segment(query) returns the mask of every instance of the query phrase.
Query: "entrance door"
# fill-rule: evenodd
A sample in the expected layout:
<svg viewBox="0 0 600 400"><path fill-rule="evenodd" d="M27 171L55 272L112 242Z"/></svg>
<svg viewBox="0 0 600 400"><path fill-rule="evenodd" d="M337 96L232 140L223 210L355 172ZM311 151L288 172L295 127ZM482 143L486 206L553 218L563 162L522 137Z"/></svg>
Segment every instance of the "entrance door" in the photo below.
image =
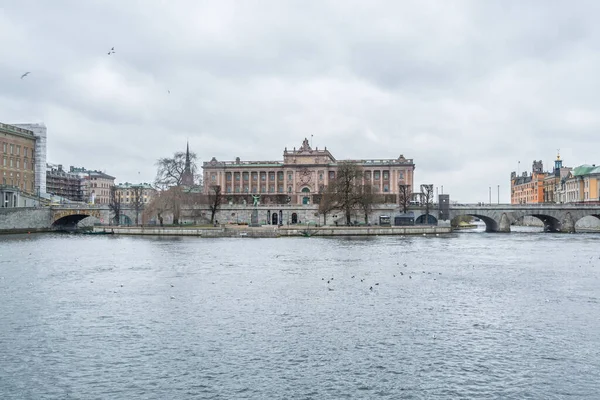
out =
<svg viewBox="0 0 600 400"><path fill-rule="evenodd" d="M294 224L296 224L298 220L297 214L296 213L292 213L291 219L291 223Z"/></svg>
<svg viewBox="0 0 600 400"><path fill-rule="evenodd" d="M278 225L278 215L275 211L272 215L272 225Z"/></svg>

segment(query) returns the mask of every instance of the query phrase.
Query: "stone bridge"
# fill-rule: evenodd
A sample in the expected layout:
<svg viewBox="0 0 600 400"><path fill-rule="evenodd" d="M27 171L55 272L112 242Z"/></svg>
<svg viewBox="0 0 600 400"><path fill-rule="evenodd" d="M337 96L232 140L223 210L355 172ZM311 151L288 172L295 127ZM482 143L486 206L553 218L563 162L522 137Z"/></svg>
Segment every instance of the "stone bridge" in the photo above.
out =
<svg viewBox="0 0 600 400"><path fill-rule="evenodd" d="M577 221L584 217L593 216L600 219L600 205L563 204L539 205L466 205L462 206L452 205L449 210L449 219L451 220L459 216L467 215L477 217L486 223L486 231L491 232L510 232L510 226L523 217L528 216L537 218L543 222L544 226L544 231L551 232L575 232L575 225Z"/></svg>
<svg viewBox="0 0 600 400"><path fill-rule="evenodd" d="M101 224L109 224L113 218L113 214L107 205L59 205L50 207L51 213L51 223L52 227L75 227L79 222L88 217L95 217ZM124 219L130 223L135 220L135 211L128 208L121 208L121 219Z"/></svg>

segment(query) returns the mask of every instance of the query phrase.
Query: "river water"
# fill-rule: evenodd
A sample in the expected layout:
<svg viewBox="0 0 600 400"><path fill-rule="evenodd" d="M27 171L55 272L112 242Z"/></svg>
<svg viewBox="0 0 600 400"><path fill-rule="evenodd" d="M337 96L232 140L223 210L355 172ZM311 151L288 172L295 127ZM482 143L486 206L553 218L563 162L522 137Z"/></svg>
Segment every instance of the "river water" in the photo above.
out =
<svg viewBox="0 0 600 400"><path fill-rule="evenodd" d="M480 232L420 237L232 239L158 238L47 234L0 236L0 399L440 399L596 399L600 394L600 234L546 234L522 230L506 235Z"/></svg>

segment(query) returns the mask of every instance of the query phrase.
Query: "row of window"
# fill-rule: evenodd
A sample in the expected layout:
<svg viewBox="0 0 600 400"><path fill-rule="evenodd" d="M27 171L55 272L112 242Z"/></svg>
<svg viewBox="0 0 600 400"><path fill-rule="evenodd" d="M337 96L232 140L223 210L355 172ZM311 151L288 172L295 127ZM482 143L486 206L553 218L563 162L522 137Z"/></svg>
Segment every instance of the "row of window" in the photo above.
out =
<svg viewBox="0 0 600 400"><path fill-rule="evenodd" d="M373 180L379 180L381 176L381 171L373 171ZM241 179L245 181L249 180L250 173L246 172L241 173L242 178ZM366 180L371 180L371 171L365 171L364 176ZM383 171L383 180L389 180L389 171ZM267 173L260 173L260 181L266 181L267 177ZM268 176L270 181L275 181L275 173L270 172ZM251 173L252 177L252 181L258 181L258 173ZM329 171L329 179L335 179L335 171ZM232 181L232 173L226 173L226 181ZM233 173L236 181L240 181L240 173ZM399 170L399 179L402 180L404 179L404 172ZM283 172L278 172L277 176L279 180L283 180ZM216 183L216 175L214 172L211 176L211 181ZM293 178L293 174L288 172L288 181L291 181ZM319 171L319 180L323 181L323 173Z"/></svg>
<svg viewBox="0 0 600 400"><path fill-rule="evenodd" d="M4 144L3 142L3 153L8 154L6 153L13 155L21 155L21 146L12 144L8 145L9 144L5 142ZM28 157L29 151L30 149L24 146L23 147L23 155L24 157ZM33 150L31 150L32 156L33 154Z"/></svg>
<svg viewBox="0 0 600 400"><path fill-rule="evenodd" d="M226 193L250 193L248 185L244 187L243 190L239 187L232 188L231 186L226 186ZM267 193L266 186L262 185L264 186L260 186L260 193ZM270 185L268 193L275 193L275 189L274 185ZM277 186L277 193L283 193L283 186ZM387 184L383 186L383 192L389 192L389 187ZM381 191L379 186L373 186L373 191L377 192ZM288 195L292 193L292 186L288 186L287 191ZM252 193L257 193L257 187L252 187ZM309 188L303 188L302 191L305 192L310 192Z"/></svg>
<svg viewBox="0 0 600 400"><path fill-rule="evenodd" d="M21 169L21 159L19 158L15 159L11 157L12 158L3 157L3 162L2 164L4 167ZM33 162L29 163L27 159L23 159L23 170L26 170L31 169L32 171L36 168Z"/></svg>

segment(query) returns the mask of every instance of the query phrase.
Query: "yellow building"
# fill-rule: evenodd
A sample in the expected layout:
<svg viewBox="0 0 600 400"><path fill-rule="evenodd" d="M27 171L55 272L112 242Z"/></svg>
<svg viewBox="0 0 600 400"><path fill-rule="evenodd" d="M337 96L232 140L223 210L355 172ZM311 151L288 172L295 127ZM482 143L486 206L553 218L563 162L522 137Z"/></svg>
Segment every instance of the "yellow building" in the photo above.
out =
<svg viewBox="0 0 600 400"><path fill-rule="evenodd" d="M335 178L339 161L326 149L312 149L306 137L300 148L291 150L285 149L283 153L283 161L241 161L239 157L234 161L219 161L214 158L210 161L203 164L204 194L210 194L211 186L220 185L223 194L232 202L236 203L252 194L261 196L261 203L311 204L316 201L315 196ZM342 160L359 165L364 172L363 183L372 185L374 192L385 196L386 200L396 203L400 185L408 185L413 192L413 174L415 167L412 159L407 159L402 154L396 159L376 159Z"/></svg>
<svg viewBox="0 0 600 400"><path fill-rule="evenodd" d="M128 182L115 185L117 199L121 204L125 206L130 205L136 203L137 196L141 196L141 203L145 204L149 203L153 199L156 194L156 190L150 184L146 183L133 184Z"/></svg>
<svg viewBox="0 0 600 400"><path fill-rule="evenodd" d="M19 201L21 193L25 193L30 195L34 195L36 191L35 174L35 161L34 159L36 139L32 131L10 125L0 123L0 207L15 207L19 206L21 202Z"/></svg>
<svg viewBox="0 0 600 400"><path fill-rule="evenodd" d="M600 202L600 186L599 182L600 178L600 167L596 167L595 165L582 165L573 169L569 175L562 181L562 189L564 192L564 203L587 203L592 202L596 203Z"/></svg>

